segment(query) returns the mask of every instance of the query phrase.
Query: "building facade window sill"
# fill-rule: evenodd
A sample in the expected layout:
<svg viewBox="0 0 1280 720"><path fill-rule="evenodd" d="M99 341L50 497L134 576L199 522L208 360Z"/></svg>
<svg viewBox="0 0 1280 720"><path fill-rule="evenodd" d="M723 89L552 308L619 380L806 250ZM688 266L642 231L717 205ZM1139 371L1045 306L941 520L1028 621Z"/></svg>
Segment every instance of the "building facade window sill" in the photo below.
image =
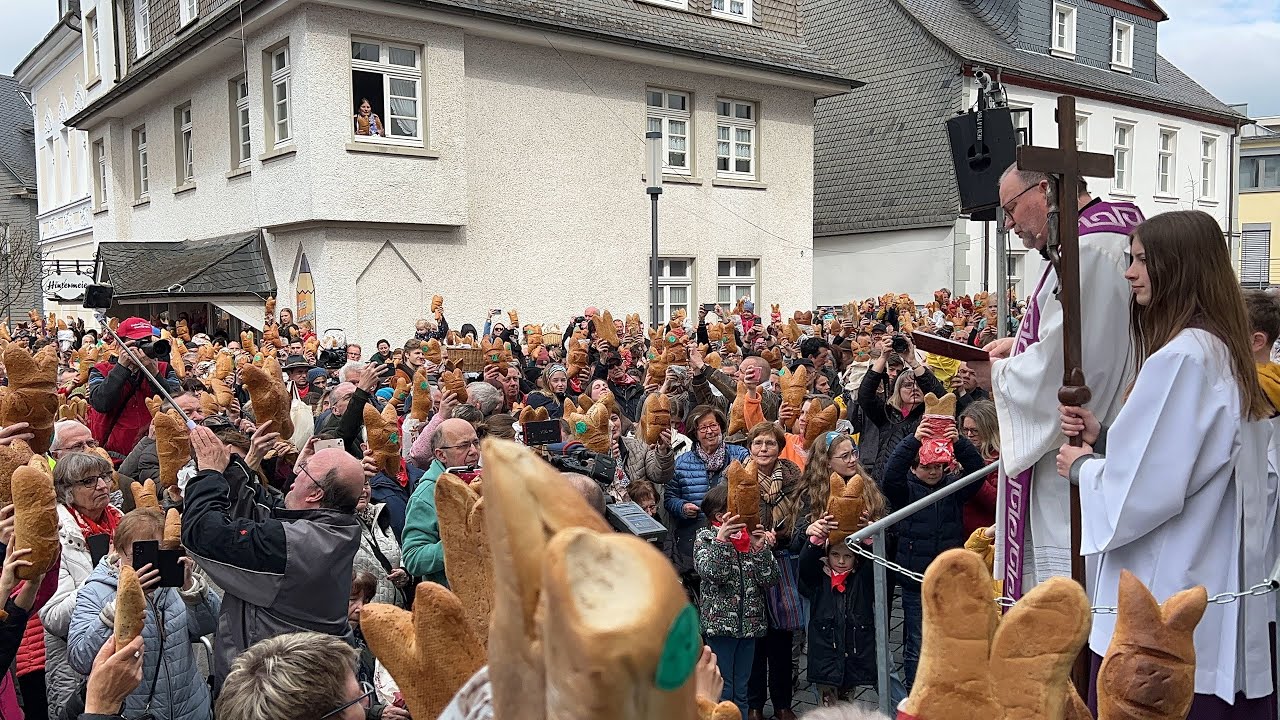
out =
<svg viewBox="0 0 1280 720"><path fill-rule="evenodd" d="M348 141L345 147L346 151L356 153L364 153L383 154L434 159L440 158L439 152L428 148L356 141Z"/></svg>
<svg viewBox="0 0 1280 720"><path fill-rule="evenodd" d="M711 12L711 16L715 18L746 24L752 24L752 18L732 13L719 11L713 9Z"/></svg>
<svg viewBox="0 0 1280 720"><path fill-rule="evenodd" d="M1275 187L1242 188L1238 191L1242 194L1259 193L1271 193L1280 192L1280 186Z"/></svg>
<svg viewBox="0 0 1280 720"><path fill-rule="evenodd" d="M1137 196L1130 191L1118 189L1113 189L1108 193L1113 197L1117 197L1127 199L1133 199Z"/></svg>
<svg viewBox="0 0 1280 720"><path fill-rule="evenodd" d="M1110 63L1110 68L1115 71L1127 74L1132 74L1134 69L1130 66L1126 66L1115 63Z"/></svg>
<svg viewBox="0 0 1280 720"><path fill-rule="evenodd" d="M102 79L100 75L93 76L85 86L85 90L91 90L101 83L101 79Z"/></svg>
<svg viewBox="0 0 1280 720"><path fill-rule="evenodd" d="M276 148L272 150L259 154L258 160L264 163L284 157L294 155L297 150L296 146L292 144Z"/></svg>
<svg viewBox="0 0 1280 720"><path fill-rule="evenodd" d="M149 205L150 201L149 197L142 197L137 200L133 203L132 207L136 208L140 208Z"/></svg>
<svg viewBox="0 0 1280 720"><path fill-rule="evenodd" d="M92 212L94 216L100 215L108 212L110 207L100 206L94 208Z"/></svg>
<svg viewBox="0 0 1280 720"><path fill-rule="evenodd" d="M1051 49L1049 54L1055 57L1071 60L1075 60L1076 56L1076 53L1058 49Z"/></svg>
<svg viewBox="0 0 1280 720"><path fill-rule="evenodd" d="M1172 204L1180 202L1180 198L1170 195L1155 194L1153 197L1154 202ZM1117 194L1113 192L1112 195Z"/></svg>
<svg viewBox="0 0 1280 720"><path fill-rule="evenodd" d="M729 178L721 178L717 177L712 180L713 186L763 190L767 189L767 184L759 181Z"/></svg>
<svg viewBox="0 0 1280 720"><path fill-rule="evenodd" d="M1215 198L1203 198L1203 197L1196 200L1199 205L1212 206L1216 207L1220 202Z"/></svg>
<svg viewBox="0 0 1280 720"><path fill-rule="evenodd" d="M675 184L698 185L703 185L705 181L701 178L688 175L683 175L663 173L662 178L663 184ZM642 182L648 182L648 178L643 175L641 177Z"/></svg>
<svg viewBox="0 0 1280 720"><path fill-rule="evenodd" d="M180 186L173 188L172 192L176 196L188 192L196 190L196 184L193 180Z"/></svg>
<svg viewBox="0 0 1280 720"><path fill-rule="evenodd" d="M233 168L224 175L229 180L250 175L252 171L251 167L247 166Z"/></svg>

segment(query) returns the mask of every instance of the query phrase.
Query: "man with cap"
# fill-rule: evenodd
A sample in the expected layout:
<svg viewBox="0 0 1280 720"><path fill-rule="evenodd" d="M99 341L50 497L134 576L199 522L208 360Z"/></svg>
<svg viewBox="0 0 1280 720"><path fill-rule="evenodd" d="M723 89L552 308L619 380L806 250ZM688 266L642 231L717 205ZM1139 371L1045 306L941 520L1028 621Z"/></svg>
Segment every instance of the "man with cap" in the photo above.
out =
<svg viewBox="0 0 1280 720"><path fill-rule="evenodd" d="M126 354L122 353L118 358L110 358L94 366L90 371L88 423L95 440L107 450L117 464L129 454L140 437L146 434L151 422L151 414L145 404L145 398L158 394L136 363ZM154 377L165 384L166 390L172 394L180 392L180 381L167 362L147 356L141 348L153 341L154 329L148 321L137 317L130 317L119 324L116 333L131 348ZM168 351L152 353L167 358Z"/></svg>
<svg viewBox="0 0 1280 720"><path fill-rule="evenodd" d="M310 389L308 378L309 372L315 367L301 355L295 354L287 357L282 369L286 375L296 396L306 402Z"/></svg>

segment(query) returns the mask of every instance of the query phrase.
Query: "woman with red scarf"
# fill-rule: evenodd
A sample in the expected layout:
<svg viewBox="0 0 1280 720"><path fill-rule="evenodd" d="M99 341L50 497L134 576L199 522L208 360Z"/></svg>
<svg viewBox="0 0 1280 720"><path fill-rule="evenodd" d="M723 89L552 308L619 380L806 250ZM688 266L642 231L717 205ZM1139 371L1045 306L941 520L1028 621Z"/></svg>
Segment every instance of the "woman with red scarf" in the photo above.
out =
<svg viewBox="0 0 1280 720"><path fill-rule="evenodd" d="M62 707L84 680L67 662L67 637L78 591L94 569L91 547L106 555L123 514L108 502L114 487L111 463L99 456L82 453L67 453L59 458L54 468L54 486L58 496L59 538L63 549L56 593L38 614L44 629L44 649L48 703L50 707ZM27 628L41 626L32 619Z"/></svg>

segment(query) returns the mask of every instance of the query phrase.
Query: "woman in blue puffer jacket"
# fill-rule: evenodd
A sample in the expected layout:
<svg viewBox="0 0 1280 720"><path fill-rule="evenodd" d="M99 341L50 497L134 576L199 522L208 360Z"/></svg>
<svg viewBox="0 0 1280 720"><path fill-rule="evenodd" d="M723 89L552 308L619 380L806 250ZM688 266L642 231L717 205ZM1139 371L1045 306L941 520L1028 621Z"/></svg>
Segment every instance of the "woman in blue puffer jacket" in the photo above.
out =
<svg viewBox="0 0 1280 720"><path fill-rule="evenodd" d="M681 574L693 573L693 542L699 528L707 523L699 508L707 491L724 480L727 467L734 460L746 462L750 453L745 447L725 444L726 418L721 411L709 405L700 405L693 409L687 419L686 428L696 441L693 449L676 457L674 476L665 485L664 505L674 524L674 563Z"/></svg>
<svg viewBox="0 0 1280 720"><path fill-rule="evenodd" d="M185 558L186 577L183 589L154 587L160 580L154 571L140 572L140 579L147 594L147 611L143 629L144 645L143 678L137 689L127 697L122 714L126 717L139 717L146 714L158 720L212 720L213 716L209 689L196 664L193 643L216 630L220 599L199 576L192 576L193 563ZM139 509L126 514L118 526L113 541L113 552L104 558L79 590L68 639L68 659L73 668L87 676L101 647L113 633L115 604L120 563L130 563L134 541L161 540L165 519L157 510Z"/></svg>

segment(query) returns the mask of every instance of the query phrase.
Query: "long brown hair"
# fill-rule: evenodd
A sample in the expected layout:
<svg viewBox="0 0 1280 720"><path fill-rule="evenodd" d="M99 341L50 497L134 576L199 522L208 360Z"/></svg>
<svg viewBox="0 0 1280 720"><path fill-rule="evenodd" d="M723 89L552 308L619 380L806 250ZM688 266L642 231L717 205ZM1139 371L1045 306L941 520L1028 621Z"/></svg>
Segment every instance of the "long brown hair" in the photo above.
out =
<svg viewBox="0 0 1280 720"><path fill-rule="evenodd" d="M852 444L852 437L843 434L825 433L816 437L809 449L809 454L801 479L805 502L809 511L808 519L810 523L821 518L826 511L830 494L831 456L843 448L846 442ZM864 481L864 498L868 516L874 521L887 514L888 502L870 474L859 462L855 461L855 474L861 475Z"/></svg>
<svg viewBox="0 0 1280 720"><path fill-rule="evenodd" d="M1134 230L1129 239L1142 242L1150 284L1151 299L1146 307L1131 299L1131 327L1139 371L1147 358L1162 348L1184 329L1197 328L1209 332L1225 344L1240 394L1242 408L1247 418L1257 420L1269 415L1269 404L1260 387L1250 345L1250 327L1241 289L1231 265L1222 230L1212 216L1200 211L1174 211L1154 216Z"/></svg>

